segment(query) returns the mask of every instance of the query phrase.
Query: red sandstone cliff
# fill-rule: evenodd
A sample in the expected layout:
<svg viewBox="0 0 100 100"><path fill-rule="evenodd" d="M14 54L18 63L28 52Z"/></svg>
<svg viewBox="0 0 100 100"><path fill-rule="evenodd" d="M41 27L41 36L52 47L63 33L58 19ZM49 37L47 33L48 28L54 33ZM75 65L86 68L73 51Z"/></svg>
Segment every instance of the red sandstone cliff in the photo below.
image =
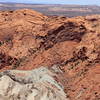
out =
<svg viewBox="0 0 100 100"><path fill-rule="evenodd" d="M31 10L25 9L24 10L8 11L1 11L0 14L0 69L1 73L2 71L10 69L29 70L39 67L44 66L46 66L50 68L55 65L59 67L63 72L64 73L58 73L57 81L61 82L65 88L65 92L67 93L70 100L99 100L100 98L100 15L96 15L83 17L68 18L64 17L49 17L45 16L40 13Z"/></svg>

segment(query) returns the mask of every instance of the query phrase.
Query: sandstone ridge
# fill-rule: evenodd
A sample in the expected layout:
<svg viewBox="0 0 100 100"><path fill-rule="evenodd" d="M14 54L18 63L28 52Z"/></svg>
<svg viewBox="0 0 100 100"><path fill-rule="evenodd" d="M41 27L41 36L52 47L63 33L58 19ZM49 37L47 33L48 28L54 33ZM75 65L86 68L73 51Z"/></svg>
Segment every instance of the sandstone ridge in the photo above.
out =
<svg viewBox="0 0 100 100"><path fill-rule="evenodd" d="M0 71L3 72L6 70L27 70L25 71L36 69L41 67L42 66L48 66L49 70L50 70L58 68L62 71L58 73L58 69L53 73L57 73L57 75L56 80L62 84L66 93L70 100L99 100L100 98L100 15L94 15L82 17L81 16L77 17L70 18L58 16L59 17L53 16L46 16L38 12L32 10L26 9L21 9L23 10L7 11L0 11ZM3 80L9 76L5 76L4 75ZM7 78L12 81L14 81L10 78ZM57 67L52 67L52 66L56 66Z"/></svg>

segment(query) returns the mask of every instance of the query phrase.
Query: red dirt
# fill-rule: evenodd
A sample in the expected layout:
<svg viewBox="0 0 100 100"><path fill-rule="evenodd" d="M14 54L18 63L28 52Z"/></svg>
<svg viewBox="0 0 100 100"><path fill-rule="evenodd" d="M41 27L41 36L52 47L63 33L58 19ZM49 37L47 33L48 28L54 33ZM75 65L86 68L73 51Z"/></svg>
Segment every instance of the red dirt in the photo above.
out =
<svg viewBox="0 0 100 100"><path fill-rule="evenodd" d="M3 71L9 69L13 69L28 70L42 66L46 66L51 67L54 65L58 65L62 69L63 73L58 73L58 81L60 81L64 86L66 92L71 100L100 100L100 15L95 15L83 17L68 18L56 17L48 17L43 15L43 14L33 11L34 10L22 9L24 10L10 11L1 11L0 14L0 71Z"/></svg>

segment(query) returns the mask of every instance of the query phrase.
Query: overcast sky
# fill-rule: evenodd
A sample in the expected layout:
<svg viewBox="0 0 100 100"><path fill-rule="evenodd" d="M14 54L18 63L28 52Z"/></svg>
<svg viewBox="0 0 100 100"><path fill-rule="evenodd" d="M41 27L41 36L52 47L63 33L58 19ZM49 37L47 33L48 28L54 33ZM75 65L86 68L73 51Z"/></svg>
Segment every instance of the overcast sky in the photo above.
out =
<svg viewBox="0 0 100 100"><path fill-rule="evenodd" d="M0 0L0 2L11 2L24 3L37 3L42 4L40 3L45 4L75 4L86 5L90 4L91 5L100 5L100 0Z"/></svg>

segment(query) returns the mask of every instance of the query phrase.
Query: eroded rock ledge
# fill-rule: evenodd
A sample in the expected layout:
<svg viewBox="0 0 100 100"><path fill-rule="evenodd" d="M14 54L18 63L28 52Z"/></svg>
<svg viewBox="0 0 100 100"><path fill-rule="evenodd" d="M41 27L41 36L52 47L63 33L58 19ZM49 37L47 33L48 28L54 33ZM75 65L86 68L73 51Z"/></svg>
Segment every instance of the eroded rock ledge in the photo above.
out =
<svg viewBox="0 0 100 100"><path fill-rule="evenodd" d="M46 68L44 67L43 67L30 71L24 71L14 70L10 70L0 73L0 100L70 100L65 97L67 97L65 93L64 92L63 88L60 84L55 81L53 77L57 75L55 74Z"/></svg>

